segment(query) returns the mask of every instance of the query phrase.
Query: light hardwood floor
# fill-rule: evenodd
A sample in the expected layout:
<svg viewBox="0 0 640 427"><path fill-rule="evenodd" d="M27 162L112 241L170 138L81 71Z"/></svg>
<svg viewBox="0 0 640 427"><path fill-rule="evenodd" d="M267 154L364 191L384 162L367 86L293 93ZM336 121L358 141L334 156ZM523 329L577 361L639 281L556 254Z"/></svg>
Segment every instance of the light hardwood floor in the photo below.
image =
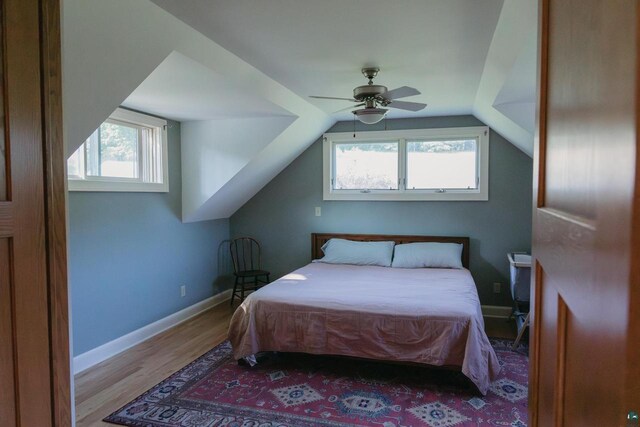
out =
<svg viewBox="0 0 640 427"><path fill-rule="evenodd" d="M103 426L114 426L100 420L169 376L226 339L228 326L232 311L226 301L177 326L158 335L77 375L75 379L76 427Z"/></svg>
<svg viewBox="0 0 640 427"><path fill-rule="evenodd" d="M226 339L228 326L232 312L227 301L110 359L103 362L75 376L76 416L76 427L103 426L114 426L100 420L132 400ZM515 335L515 324L502 319L484 319L488 336L514 339Z"/></svg>

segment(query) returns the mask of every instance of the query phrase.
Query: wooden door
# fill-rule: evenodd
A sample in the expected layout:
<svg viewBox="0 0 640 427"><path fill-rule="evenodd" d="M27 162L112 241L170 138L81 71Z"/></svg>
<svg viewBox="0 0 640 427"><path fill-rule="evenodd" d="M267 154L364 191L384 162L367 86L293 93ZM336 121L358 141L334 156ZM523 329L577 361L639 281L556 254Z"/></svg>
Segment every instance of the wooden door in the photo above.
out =
<svg viewBox="0 0 640 427"><path fill-rule="evenodd" d="M68 317L67 312L64 181L64 159L61 129L60 74L60 19L58 2L46 0L2 0L0 4L0 170L0 423L3 427L24 426L70 426Z"/></svg>
<svg viewBox="0 0 640 427"><path fill-rule="evenodd" d="M539 60L539 101L538 130L534 155L534 278L530 381L530 426L626 426L629 410L640 411L640 377L638 369L640 355L638 270L640 265L640 189L638 177L638 0L541 0Z"/></svg>

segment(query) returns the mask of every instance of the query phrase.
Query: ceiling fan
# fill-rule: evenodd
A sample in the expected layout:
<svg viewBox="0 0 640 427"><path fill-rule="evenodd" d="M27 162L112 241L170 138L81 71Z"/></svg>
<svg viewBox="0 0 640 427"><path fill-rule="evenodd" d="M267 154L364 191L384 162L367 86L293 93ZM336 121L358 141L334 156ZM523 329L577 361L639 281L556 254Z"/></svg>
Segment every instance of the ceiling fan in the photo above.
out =
<svg viewBox="0 0 640 427"><path fill-rule="evenodd" d="M397 101L397 99L421 94L418 90L412 87L404 86L389 91L386 86L373 84L373 80L379 72L379 68L362 68L362 74L369 80L368 84L356 87L353 91L353 98L328 97L320 96L310 96L311 98L322 99L341 100L359 103L357 105L348 107L335 112L338 112L364 106L364 108L352 110L352 113L362 122L366 124L373 124L378 122L384 118L389 109L380 107L388 107L411 111L419 111L425 108L427 104L403 101Z"/></svg>

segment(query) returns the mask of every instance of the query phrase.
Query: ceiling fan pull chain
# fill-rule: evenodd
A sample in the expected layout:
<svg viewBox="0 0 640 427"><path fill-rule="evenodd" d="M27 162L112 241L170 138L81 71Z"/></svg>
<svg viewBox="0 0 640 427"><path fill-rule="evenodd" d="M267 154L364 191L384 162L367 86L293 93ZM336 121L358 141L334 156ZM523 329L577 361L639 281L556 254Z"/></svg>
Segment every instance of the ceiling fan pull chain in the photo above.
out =
<svg viewBox="0 0 640 427"><path fill-rule="evenodd" d="M357 115L353 114L353 137L356 138L356 116Z"/></svg>

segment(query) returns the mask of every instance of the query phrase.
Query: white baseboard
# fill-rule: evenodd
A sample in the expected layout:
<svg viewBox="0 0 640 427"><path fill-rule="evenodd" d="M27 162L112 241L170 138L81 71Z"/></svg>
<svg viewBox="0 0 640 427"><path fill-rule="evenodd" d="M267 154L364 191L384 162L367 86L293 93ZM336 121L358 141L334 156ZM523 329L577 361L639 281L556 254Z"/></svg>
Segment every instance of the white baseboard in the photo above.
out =
<svg viewBox="0 0 640 427"><path fill-rule="evenodd" d="M231 289L228 289L204 300L199 302L168 316L118 338L79 355L73 358L73 369L75 375L121 352L189 319L214 306L229 300L231 296Z"/></svg>
<svg viewBox="0 0 640 427"><path fill-rule="evenodd" d="M511 306L501 306L485 305L481 305L483 317L490 318L497 318L506 319L510 317L513 310Z"/></svg>

